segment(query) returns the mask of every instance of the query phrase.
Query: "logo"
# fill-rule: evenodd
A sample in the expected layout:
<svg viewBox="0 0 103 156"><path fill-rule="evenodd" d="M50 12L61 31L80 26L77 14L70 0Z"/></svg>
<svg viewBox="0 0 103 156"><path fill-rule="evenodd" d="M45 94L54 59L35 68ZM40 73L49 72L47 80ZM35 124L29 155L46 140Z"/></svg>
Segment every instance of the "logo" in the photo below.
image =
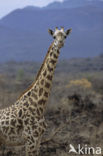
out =
<svg viewBox="0 0 103 156"><path fill-rule="evenodd" d="M102 150L101 147L97 147L93 148L95 147L90 147L86 145L85 145L82 147L79 143L76 149L75 148L72 144L69 145L70 147L69 153L81 154L79 155L83 154L88 155L94 154L98 155L102 154Z"/></svg>

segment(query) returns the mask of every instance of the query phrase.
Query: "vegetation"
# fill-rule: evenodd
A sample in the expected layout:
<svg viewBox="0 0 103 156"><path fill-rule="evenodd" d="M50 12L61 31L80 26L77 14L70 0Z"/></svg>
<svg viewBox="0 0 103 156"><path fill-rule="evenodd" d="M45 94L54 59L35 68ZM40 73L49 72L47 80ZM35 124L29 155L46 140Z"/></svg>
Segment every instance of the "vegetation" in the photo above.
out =
<svg viewBox="0 0 103 156"><path fill-rule="evenodd" d="M97 57L93 58L64 60L59 63L57 67L53 83L53 87L52 92L50 97L45 115L48 124L48 128L43 137L41 149L40 156L69 156L69 146L71 143L76 148L78 144L85 145L96 147L98 146L103 147L103 57ZM11 61L7 63L0 65L0 108L4 108L13 104L20 95L32 82L36 73L40 66L40 63L29 62L19 63ZM20 150L18 153L18 148L15 149L7 148L6 153L11 151L15 156L24 156L24 150ZM70 155L73 156L72 153ZM47 139L47 141L44 140Z"/></svg>
<svg viewBox="0 0 103 156"><path fill-rule="evenodd" d="M85 78L81 78L83 79L75 80L71 80L68 86L66 87L70 87L69 88L73 86L74 88L75 86L80 87L78 86L85 88L91 88L92 86L91 82L90 82Z"/></svg>

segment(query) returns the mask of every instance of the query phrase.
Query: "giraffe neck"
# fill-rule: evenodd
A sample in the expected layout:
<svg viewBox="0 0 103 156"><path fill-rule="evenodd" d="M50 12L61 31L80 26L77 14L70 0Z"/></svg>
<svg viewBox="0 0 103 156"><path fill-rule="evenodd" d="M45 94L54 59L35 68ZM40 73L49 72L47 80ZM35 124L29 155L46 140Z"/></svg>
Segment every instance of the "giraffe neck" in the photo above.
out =
<svg viewBox="0 0 103 156"><path fill-rule="evenodd" d="M34 84L33 88L35 89L35 88L37 89L38 105L39 105L45 108L46 103L48 99L50 93L52 82L53 77L54 73L54 72L58 58L59 54L59 49L61 48L58 48L56 39L51 45L49 49L42 65L37 75L35 84Z"/></svg>
<svg viewBox="0 0 103 156"><path fill-rule="evenodd" d="M38 73L36 77L36 83L38 80L38 82L42 79L46 80L44 81L46 82L48 77L47 76L47 75L51 75L53 77L54 72L58 58L59 54L59 49L61 48L58 48L56 40L51 44L51 47L50 45L49 49L44 60ZM52 79L50 82L52 83ZM43 87L45 88L45 84Z"/></svg>
<svg viewBox="0 0 103 156"><path fill-rule="evenodd" d="M25 98L25 95L29 96L28 101L28 103L31 105L35 105L33 106L37 107L37 109L38 113L37 111L38 116L42 116L44 113L46 104L50 93L54 72L58 58L59 54L59 49L60 49L57 45L57 41L54 41L51 45L47 53L43 63L41 66L41 67L36 77L35 83L32 86L32 87L25 92L24 96Z"/></svg>

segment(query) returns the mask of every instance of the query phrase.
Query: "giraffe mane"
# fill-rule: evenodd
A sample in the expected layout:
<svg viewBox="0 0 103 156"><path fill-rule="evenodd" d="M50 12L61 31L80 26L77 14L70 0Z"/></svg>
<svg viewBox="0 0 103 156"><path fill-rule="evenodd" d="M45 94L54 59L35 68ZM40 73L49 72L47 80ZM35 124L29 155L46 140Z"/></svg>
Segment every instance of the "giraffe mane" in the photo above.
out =
<svg viewBox="0 0 103 156"><path fill-rule="evenodd" d="M36 80L37 80L42 70L46 60L49 54L49 52L51 49L53 45L53 43L52 43L49 48L44 60L40 68L38 73L37 73L35 81Z"/></svg>

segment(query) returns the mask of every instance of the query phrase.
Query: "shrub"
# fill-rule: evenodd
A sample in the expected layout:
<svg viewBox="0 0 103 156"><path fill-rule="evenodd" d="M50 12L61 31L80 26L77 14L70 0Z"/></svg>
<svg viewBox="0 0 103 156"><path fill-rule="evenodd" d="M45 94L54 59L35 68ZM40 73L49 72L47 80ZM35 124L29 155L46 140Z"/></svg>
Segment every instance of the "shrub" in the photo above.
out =
<svg viewBox="0 0 103 156"><path fill-rule="evenodd" d="M85 88L91 88L92 86L91 82L89 82L86 78L82 78L82 79L75 80L71 80L67 86L69 88L73 86L76 87L74 86L79 86Z"/></svg>

